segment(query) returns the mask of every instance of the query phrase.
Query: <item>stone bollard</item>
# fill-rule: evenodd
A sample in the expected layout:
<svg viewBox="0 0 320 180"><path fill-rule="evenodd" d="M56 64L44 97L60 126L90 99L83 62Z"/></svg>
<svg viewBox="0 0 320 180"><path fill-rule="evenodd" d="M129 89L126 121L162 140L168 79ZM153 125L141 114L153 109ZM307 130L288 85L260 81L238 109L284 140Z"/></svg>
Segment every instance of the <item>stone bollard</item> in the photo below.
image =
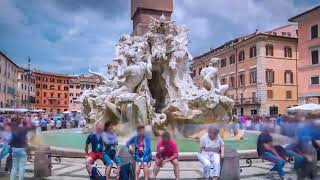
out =
<svg viewBox="0 0 320 180"><path fill-rule="evenodd" d="M36 178L43 179L44 177L48 177L51 176L51 170L52 166L51 161L51 154L50 147L44 146L39 146L35 151L34 169L34 177Z"/></svg>
<svg viewBox="0 0 320 180"><path fill-rule="evenodd" d="M220 179L225 180L239 180L240 178L240 170L239 159L239 155L236 150L231 148L225 147L225 154L224 158L222 162L222 166L220 175Z"/></svg>

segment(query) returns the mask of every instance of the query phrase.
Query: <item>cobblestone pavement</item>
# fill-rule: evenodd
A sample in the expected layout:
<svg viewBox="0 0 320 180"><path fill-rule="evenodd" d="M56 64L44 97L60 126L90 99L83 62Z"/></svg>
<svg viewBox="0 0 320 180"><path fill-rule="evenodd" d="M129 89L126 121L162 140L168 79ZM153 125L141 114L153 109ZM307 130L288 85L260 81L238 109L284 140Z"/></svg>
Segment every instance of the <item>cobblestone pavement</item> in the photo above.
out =
<svg viewBox="0 0 320 180"><path fill-rule="evenodd" d="M85 167L84 160L78 159L71 159L63 158L61 164L53 164L52 175L46 179L50 180L88 180L87 173ZM252 166L248 168L244 168L240 175L241 175L241 179L248 180L261 180L266 179L265 174L272 168L272 164L267 162L263 162L260 160L254 160ZM202 173L201 164L198 162L180 162L181 174L181 179L201 179ZM159 174L159 179L171 179L174 177L172 169L172 166L169 164L162 168ZM33 180L33 165L28 161L25 176L27 180ZM290 165L286 165L285 171L289 174L291 174L293 180L296 179L294 175L292 175ZM104 167L101 162L98 162L97 166L100 172L104 173ZM0 179L8 180L8 175L0 171ZM239 165L242 165L246 162L241 160ZM152 169L153 163L151 167Z"/></svg>

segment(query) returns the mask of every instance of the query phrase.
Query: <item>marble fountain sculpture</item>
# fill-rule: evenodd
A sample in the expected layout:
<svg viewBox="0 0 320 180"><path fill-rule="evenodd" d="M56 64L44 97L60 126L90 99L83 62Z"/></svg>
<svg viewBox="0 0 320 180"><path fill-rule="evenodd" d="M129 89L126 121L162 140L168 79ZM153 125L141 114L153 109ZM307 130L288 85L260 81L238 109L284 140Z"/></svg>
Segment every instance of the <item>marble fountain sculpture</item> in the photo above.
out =
<svg viewBox="0 0 320 180"><path fill-rule="evenodd" d="M111 120L121 124L129 123L129 127L134 127L139 124L155 126L163 126L172 128L175 132L175 126L182 123L193 122L200 123L205 122L213 122L221 120L230 115L231 110L235 102L224 94L229 86L220 84L217 69L220 59L216 58L211 59L211 66L202 69L201 74L203 79L204 87L200 88L194 85L193 81L190 75L190 65L193 58L187 47L189 42L188 35L189 30L182 26L178 26L172 21L166 21L165 17L161 16L159 20L153 19L149 25L149 31L142 36L135 36L123 35L120 39L115 48L115 56L111 64L107 65L107 75L97 73L90 71L90 72L99 76L103 84L95 89L86 91L82 95L81 100L85 116L90 123L101 121L105 122Z"/></svg>

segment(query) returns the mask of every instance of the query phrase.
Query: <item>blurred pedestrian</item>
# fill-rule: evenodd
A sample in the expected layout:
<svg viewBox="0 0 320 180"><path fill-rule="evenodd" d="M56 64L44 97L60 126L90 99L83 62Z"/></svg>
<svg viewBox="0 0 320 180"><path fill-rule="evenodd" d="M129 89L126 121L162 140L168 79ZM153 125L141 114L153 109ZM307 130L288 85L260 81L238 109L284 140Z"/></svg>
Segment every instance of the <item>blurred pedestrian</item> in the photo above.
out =
<svg viewBox="0 0 320 180"><path fill-rule="evenodd" d="M10 176L10 180L15 180L17 173L19 176L19 180L23 180L24 178L25 169L25 165L27 158L27 154L26 150L27 146L27 134L30 130L34 129L34 126L32 126L32 123L23 122L22 123L20 118L15 116L12 120L12 138L10 144L10 145L12 149L12 162L13 160L12 167Z"/></svg>

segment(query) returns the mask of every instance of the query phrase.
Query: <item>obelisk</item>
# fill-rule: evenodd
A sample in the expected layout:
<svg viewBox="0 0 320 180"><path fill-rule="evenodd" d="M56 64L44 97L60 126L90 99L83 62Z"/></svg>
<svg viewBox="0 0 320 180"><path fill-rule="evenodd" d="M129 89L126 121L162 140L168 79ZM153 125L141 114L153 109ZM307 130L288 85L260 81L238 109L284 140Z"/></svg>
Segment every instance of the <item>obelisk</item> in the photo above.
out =
<svg viewBox="0 0 320 180"><path fill-rule="evenodd" d="M154 18L159 19L163 13L166 18L166 20L171 20L171 15L173 11L173 0L131 0L131 19L133 22L133 30L132 35L142 35L146 32L148 31L148 24L149 24L151 20L150 16Z"/></svg>

